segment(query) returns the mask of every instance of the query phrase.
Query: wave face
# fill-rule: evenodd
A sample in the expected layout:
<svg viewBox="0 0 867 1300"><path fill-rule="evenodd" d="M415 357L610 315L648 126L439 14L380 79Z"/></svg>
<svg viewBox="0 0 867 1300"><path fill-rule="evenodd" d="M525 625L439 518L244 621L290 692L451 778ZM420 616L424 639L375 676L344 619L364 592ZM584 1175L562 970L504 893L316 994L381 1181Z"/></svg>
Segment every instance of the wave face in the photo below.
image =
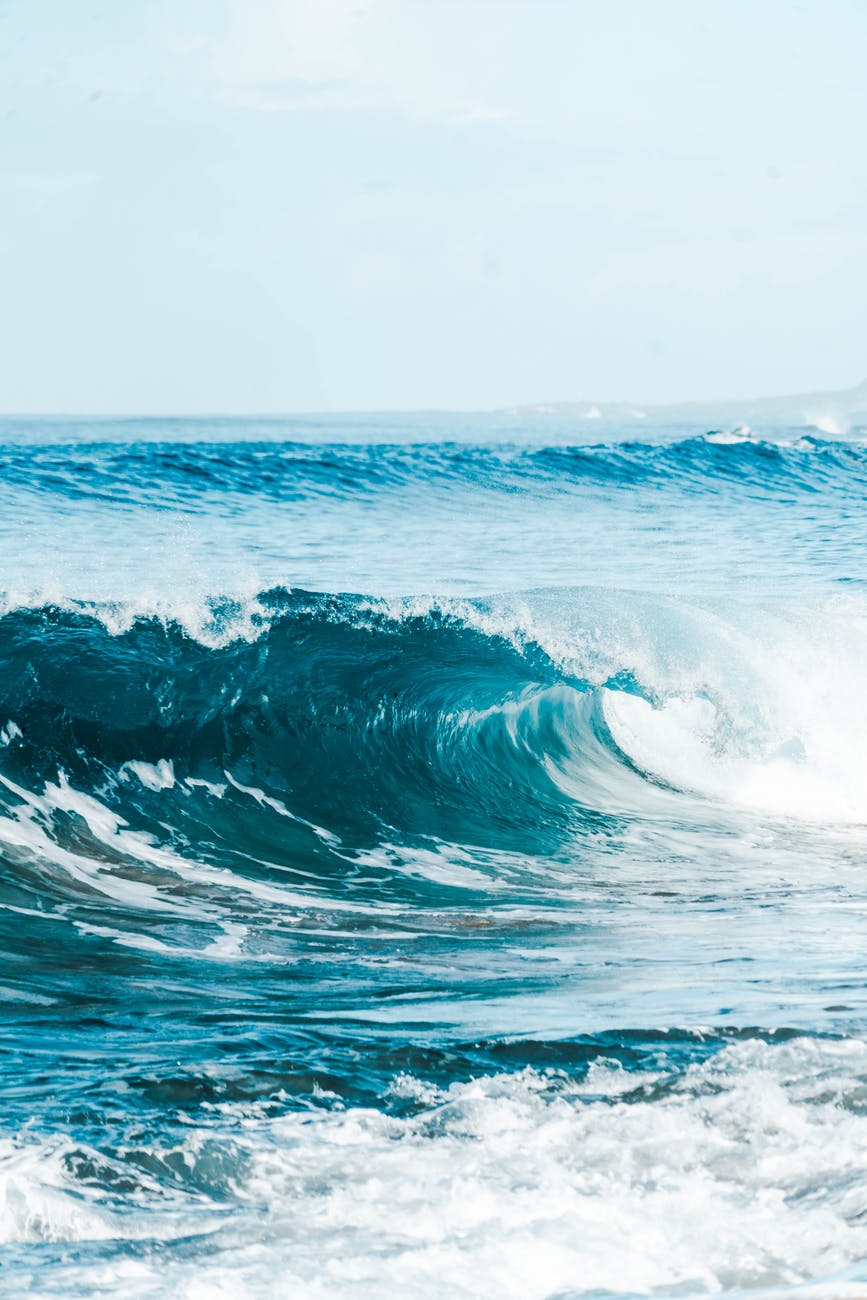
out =
<svg viewBox="0 0 867 1300"><path fill-rule="evenodd" d="M2 1295L371 1296L387 1285L418 1296L775 1295L860 1296L867 1280L864 1088L867 1084L867 596L863 584L864 450L856 435L832 442L807 431L650 430L585 445L575 431L471 420L327 421L15 423L0 450L0 934L4 1107L0 1133Z"/></svg>

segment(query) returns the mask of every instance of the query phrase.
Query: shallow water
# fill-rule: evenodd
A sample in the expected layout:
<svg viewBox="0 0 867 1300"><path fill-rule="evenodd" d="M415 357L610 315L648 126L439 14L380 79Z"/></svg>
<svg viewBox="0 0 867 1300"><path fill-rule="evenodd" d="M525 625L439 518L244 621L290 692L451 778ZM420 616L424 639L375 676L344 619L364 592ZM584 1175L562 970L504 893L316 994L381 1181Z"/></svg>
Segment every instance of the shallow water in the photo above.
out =
<svg viewBox="0 0 867 1300"><path fill-rule="evenodd" d="M0 432L0 891L3 1111L0 1132L0 1292L54 1296L550 1296L754 1294L862 1295L867 1279L867 732L867 444L858 429L834 440L806 428L719 432L522 417L395 416L295 420L5 421Z"/></svg>

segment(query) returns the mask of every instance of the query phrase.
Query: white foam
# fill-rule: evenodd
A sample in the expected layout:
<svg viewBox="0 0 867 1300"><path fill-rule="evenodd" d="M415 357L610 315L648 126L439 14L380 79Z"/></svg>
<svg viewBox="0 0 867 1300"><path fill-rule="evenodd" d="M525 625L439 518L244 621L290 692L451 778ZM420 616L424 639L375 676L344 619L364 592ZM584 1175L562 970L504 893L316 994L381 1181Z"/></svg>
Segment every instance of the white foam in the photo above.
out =
<svg viewBox="0 0 867 1300"><path fill-rule="evenodd" d="M9 720L4 728L0 732L0 746L6 747L10 745L13 740L22 738L23 734L19 726L13 720Z"/></svg>
<svg viewBox="0 0 867 1300"><path fill-rule="evenodd" d="M814 1296L853 1295L851 1269L867 1255L863 1169L867 1163L867 1117L860 1102L867 1079L867 1048L862 1042L801 1039L775 1046L751 1040L731 1046L677 1078L656 1070L629 1075L613 1062L598 1062L584 1083L534 1071L484 1077L443 1088L411 1077L397 1078L394 1090L421 1109L404 1118L358 1108L294 1112L272 1120L257 1106L217 1105L212 1125L190 1129L181 1145L154 1150L155 1160L192 1173L218 1149L227 1184L212 1209L235 1207L219 1249L188 1261L153 1253L141 1274L131 1279L116 1254L113 1283L131 1296L158 1294L168 1283L177 1296L232 1294L367 1297L388 1292L421 1297L514 1297L526 1300L599 1291L691 1295L748 1290L772 1294L812 1281ZM6 1169L4 1227L7 1240L95 1240L115 1233L169 1239L183 1230L184 1213L167 1214L154 1188L143 1183L137 1215L119 1223L93 1191L86 1197L51 1143L32 1140ZM72 1264L51 1282L93 1286L87 1263ZM189 1192L187 1230L195 1233L206 1210L199 1190Z"/></svg>
<svg viewBox="0 0 867 1300"><path fill-rule="evenodd" d="M226 784L210 782L202 778L187 777L184 782L186 786L193 789L198 788L206 789L212 796L218 799L222 799L228 788Z"/></svg>
<svg viewBox="0 0 867 1300"><path fill-rule="evenodd" d="M167 1242L188 1232L195 1223L195 1230L211 1230L220 1220L212 1211L207 1217L195 1216L195 1209L141 1170L62 1135L43 1136L25 1131L16 1138L0 1138L0 1243L109 1241L136 1240L153 1235ZM131 1180L143 1205L150 1203L148 1217L117 1213L110 1194L91 1176L79 1179L74 1171L82 1162ZM106 1280L116 1281L125 1274L124 1261L117 1261ZM39 1283L32 1277L27 1294L39 1294ZM147 1270L138 1275L147 1281Z"/></svg>
<svg viewBox="0 0 867 1300"><path fill-rule="evenodd" d="M161 759L154 765L141 760L130 760L123 764L119 770L119 776L124 780L129 773L134 776L147 788L155 792L173 788L175 784L175 774L172 760Z"/></svg>
<svg viewBox="0 0 867 1300"><path fill-rule="evenodd" d="M17 1141L6 1139L0 1140L0 1242L108 1239L113 1235L112 1224L93 1205L85 1190L74 1189L64 1164L64 1158L74 1149L70 1138L54 1138L41 1142L26 1139Z"/></svg>
<svg viewBox="0 0 867 1300"><path fill-rule="evenodd" d="M809 412L807 418L812 427L829 436L843 438L849 432L850 422L848 416L838 411Z"/></svg>
<svg viewBox="0 0 867 1300"><path fill-rule="evenodd" d="M668 673L648 674L655 701L609 690L604 697L605 715L616 743L642 770L672 786L743 807L816 822L867 825L867 613L861 600L829 602L817 610L768 609L740 619L712 619L715 644L705 636L683 649L680 689Z"/></svg>
<svg viewBox="0 0 867 1300"><path fill-rule="evenodd" d="M753 441L752 431L748 425L739 425L732 429L717 430L704 434L704 441L720 445L736 445Z"/></svg>
<svg viewBox="0 0 867 1300"><path fill-rule="evenodd" d="M488 872L478 869L481 855L478 851L454 844L439 844L426 848L415 846L410 848L397 844L383 843L374 849L356 852L354 859L359 865L378 870L395 871L407 876L420 878L449 887L475 890L483 889L490 894L507 889L507 882L502 877L503 855L494 855ZM417 908L414 915L422 915Z"/></svg>
<svg viewBox="0 0 867 1300"><path fill-rule="evenodd" d="M66 613L82 615L97 620L111 636L124 636L140 620L153 620L164 625L177 624L188 637L209 648L218 648L240 641L254 642L268 630L271 613L261 602L257 584L251 584L215 601L207 590L197 591L181 586L178 594L166 595L144 589L134 597L101 600L75 599L66 596L59 585L46 584L32 589L0 591L0 617L21 610L38 610L51 607Z"/></svg>

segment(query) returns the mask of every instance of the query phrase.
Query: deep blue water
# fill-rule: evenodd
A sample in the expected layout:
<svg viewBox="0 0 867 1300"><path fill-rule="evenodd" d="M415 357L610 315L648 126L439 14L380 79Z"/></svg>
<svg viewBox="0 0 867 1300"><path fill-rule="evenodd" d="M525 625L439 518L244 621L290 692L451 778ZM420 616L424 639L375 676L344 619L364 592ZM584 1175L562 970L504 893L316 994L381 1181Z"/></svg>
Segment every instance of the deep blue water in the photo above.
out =
<svg viewBox="0 0 867 1300"><path fill-rule="evenodd" d="M809 428L726 432L538 417L432 415L284 420L0 420L0 1076L0 1293L16 1296L330 1297L409 1296L864 1295L867 1267L867 430L831 438Z"/></svg>

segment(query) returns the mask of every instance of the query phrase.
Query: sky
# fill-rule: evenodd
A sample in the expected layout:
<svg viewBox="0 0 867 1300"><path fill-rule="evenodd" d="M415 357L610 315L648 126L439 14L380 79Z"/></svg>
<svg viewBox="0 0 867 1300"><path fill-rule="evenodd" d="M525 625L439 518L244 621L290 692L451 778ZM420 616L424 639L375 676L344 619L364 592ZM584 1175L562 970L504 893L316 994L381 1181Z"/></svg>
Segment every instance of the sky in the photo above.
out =
<svg viewBox="0 0 867 1300"><path fill-rule="evenodd" d="M229 0L0 0L0 411L13 412L172 413L481 408L570 399L668 401L846 387L867 378L867 76L867 3L857 0Z"/></svg>

